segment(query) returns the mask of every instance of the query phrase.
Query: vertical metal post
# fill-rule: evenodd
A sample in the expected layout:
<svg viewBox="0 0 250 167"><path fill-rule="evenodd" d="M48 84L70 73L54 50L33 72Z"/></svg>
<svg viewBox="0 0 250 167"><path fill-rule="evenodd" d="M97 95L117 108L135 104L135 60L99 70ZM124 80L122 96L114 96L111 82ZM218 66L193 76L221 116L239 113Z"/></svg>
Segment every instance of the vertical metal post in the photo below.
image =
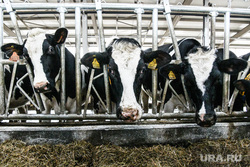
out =
<svg viewBox="0 0 250 167"><path fill-rule="evenodd" d="M66 82L65 75L65 44L62 44L61 49L61 104L60 109L61 107L61 113L64 113L65 115L65 110L66 110L65 106L66 100L66 84L65 80ZM66 8L61 7L56 10L60 13L60 27L65 27L65 13L67 12Z"/></svg>
<svg viewBox="0 0 250 167"><path fill-rule="evenodd" d="M156 69L154 70L152 70L152 113L155 114L157 113L157 84L158 78L157 73L158 75L158 70ZM158 49L158 44L157 46L158 42L158 9L154 8L156 9L153 9L153 39L152 44L153 42L152 50L154 51Z"/></svg>
<svg viewBox="0 0 250 167"><path fill-rule="evenodd" d="M224 51L223 58L224 60L229 58L229 50L230 34L230 12L226 12L224 18ZM223 81L223 99L222 108L224 112L228 112L229 96L229 87L230 81L229 74L225 74L224 72Z"/></svg>
<svg viewBox="0 0 250 167"><path fill-rule="evenodd" d="M209 46L209 19L208 14L207 16L203 16L203 33L202 42L203 46ZM203 6L208 6L209 0L203 0Z"/></svg>
<svg viewBox="0 0 250 167"><path fill-rule="evenodd" d="M142 44L142 23L141 25L142 21L142 13L144 13L144 10L141 8L137 8L136 10L135 8L135 13L137 13L137 41L138 41L141 46Z"/></svg>
<svg viewBox="0 0 250 167"><path fill-rule="evenodd" d="M6 118L7 117L10 104L11 96L12 96L12 92L14 87L14 83L16 72L17 67L18 63L19 62L14 62L12 75L11 76L11 80L9 90L7 101L7 103L5 113Z"/></svg>
<svg viewBox="0 0 250 167"><path fill-rule="evenodd" d="M2 98L0 98L0 114L4 114L5 108L5 91L4 74L4 66L1 62L0 64L0 93L2 96ZM4 45L3 44L3 10L4 9L0 8L0 46ZM3 58L3 54L1 50L0 51L0 62Z"/></svg>
<svg viewBox="0 0 250 167"><path fill-rule="evenodd" d="M77 114L81 114L81 100L82 102L81 95L81 70L80 59L80 55L81 37L81 11L80 7L76 7L75 12L75 33L76 49L75 60L75 64L76 72L75 70L76 76L76 110Z"/></svg>
<svg viewBox="0 0 250 167"><path fill-rule="evenodd" d="M164 14L168 23L169 31L171 35L171 38L173 43L173 47L175 51L175 55L177 60L181 61L181 56L178 45L176 37L174 30L174 28L170 13L171 13L170 7L169 4L169 0L163 0L164 8L165 8L165 12ZM183 86L185 98L186 99L189 106L189 110L191 108L190 105L191 105L191 101L189 97L186 89L184 83L184 77L185 76L181 75L182 86ZM177 62L178 64L178 61Z"/></svg>
<svg viewBox="0 0 250 167"><path fill-rule="evenodd" d="M96 6L97 15L98 19L99 35L101 50L101 52L105 52L106 51L105 44L104 32L103 25L102 11L101 4L101 0L95 0ZM108 112L109 113L113 112L111 110L110 96L109 85L108 79L107 66L107 65L105 65L103 66L104 78L105 90L106 96L106 100Z"/></svg>
<svg viewBox="0 0 250 167"><path fill-rule="evenodd" d="M216 11L210 13L211 19L211 32L210 45L211 49L215 49L216 37L216 18L218 14L218 12L214 12Z"/></svg>
<svg viewBox="0 0 250 167"><path fill-rule="evenodd" d="M88 24L87 15L83 10L82 19L82 43L83 51L83 55L88 52Z"/></svg>
<svg viewBox="0 0 250 167"><path fill-rule="evenodd" d="M19 42L19 44L23 44L23 42L20 30L18 26L18 25L15 13L12 8L11 5L10 1L8 0L4 0L5 6L7 11L10 15L15 31Z"/></svg>

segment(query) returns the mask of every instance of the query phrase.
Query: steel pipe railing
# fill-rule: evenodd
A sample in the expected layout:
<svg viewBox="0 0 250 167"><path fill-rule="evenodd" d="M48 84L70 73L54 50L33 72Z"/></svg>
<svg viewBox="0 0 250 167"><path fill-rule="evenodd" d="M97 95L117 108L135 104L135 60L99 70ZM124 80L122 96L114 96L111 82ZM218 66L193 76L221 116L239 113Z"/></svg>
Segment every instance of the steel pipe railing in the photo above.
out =
<svg viewBox="0 0 250 167"><path fill-rule="evenodd" d="M76 72L75 70L76 78L76 110L77 114L81 114L81 101L82 103L81 94L81 66L80 62L81 54L80 56L81 42L81 10L78 6L75 10L75 30L76 38L75 36L76 44L75 62L75 66Z"/></svg>
<svg viewBox="0 0 250 167"><path fill-rule="evenodd" d="M215 49L215 45L216 41L215 43L216 39L216 17L218 16L218 12L212 12L210 13L211 19L211 35L210 39L211 37L210 42L210 47L211 49Z"/></svg>
<svg viewBox="0 0 250 167"><path fill-rule="evenodd" d="M62 44L61 47L61 59L60 57L61 65L61 88L60 92L61 98L60 109L62 114L63 112L63 115L66 111L66 105L65 107L66 101L66 78L65 73L66 69L65 64L65 44ZM56 10L60 13L60 27L65 27L65 13L67 12L66 8L60 7Z"/></svg>
<svg viewBox="0 0 250 167"><path fill-rule="evenodd" d="M16 114L18 115L13 114L7 115L9 116L0 115L0 120L6 120L10 119L11 120L16 119L37 120L35 119L50 120L76 120L83 119L81 115L74 114L62 115L53 114L49 115L37 114ZM194 119L195 115L195 113L164 113L161 115L157 113L157 114L144 113L142 116L142 119ZM106 120L104 119L111 120L117 120L117 118L116 114L95 114L97 115L92 114L88 114L85 118L87 120L99 120L97 119ZM234 112L231 114L227 114L223 112L217 112L217 118L245 118L249 117L249 113L245 112Z"/></svg>
<svg viewBox="0 0 250 167"><path fill-rule="evenodd" d="M230 35L230 12L226 12L225 14L224 27L224 43L223 58L224 60L229 58L229 51ZM229 98L229 94L230 81L229 74L225 74L224 72L223 77L223 100L222 107L223 111L228 112Z"/></svg>
<svg viewBox="0 0 250 167"><path fill-rule="evenodd" d="M181 57L181 56L178 45L175 33L173 24L172 19L170 14L171 12L169 4L169 0L164 0L163 2L165 10L165 16L168 23L169 30L171 37L173 45L173 46L175 53L176 59L180 61L182 60ZM191 106L192 104L187 92L184 82L184 77L185 76L181 75L181 79L182 85L184 92L185 97L189 110L191 110Z"/></svg>
<svg viewBox="0 0 250 167"><path fill-rule="evenodd" d="M4 73L4 66L1 62L0 65L0 93L2 96L2 98L0 98L0 115L3 114L4 114L5 108L5 90ZM0 46L4 45L3 44L3 10L4 9L0 8ZM3 58L3 54L1 50L0 51L0 61L2 61L4 57Z"/></svg>
<svg viewBox="0 0 250 167"><path fill-rule="evenodd" d="M41 9L56 9L60 7L63 7L69 9L76 9L74 8L79 7L82 9L88 9L95 10L96 8L96 4L94 3L13 3L11 8L18 10ZM250 9L235 8L219 7L206 7L200 6L180 5L170 5L170 7L171 11L178 12L187 12L200 13L204 13L208 14L211 12L215 11L219 13L224 13L229 12L232 14L250 15ZM145 10L152 10L156 8L160 11L165 11L165 9L162 5L144 4L139 4L119 3L103 3L102 6L103 9L107 9L110 10L114 9L125 10L134 10L138 8L141 8ZM0 8L1 7L5 10L6 8L4 4L0 4Z"/></svg>
<svg viewBox="0 0 250 167"><path fill-rule="evenodd" d="M156 69L152 69L152 113L155 114L157 113L157 92L158 74L158 70ZM152 50L155 51L158 49L158 9L154 8L156 9L153 9L153 16L152 20L153 24L152 27L153 25L153 37L152 46Z"/></svg>
<svg viewBox="0 0 250 167"><path fill-rule="evenodd" d="M101 52L105 52L106 51L105 42L104 33L103 24L102 11L102 7L101 0L96 0L96 8L98 21L99 33L100 44L101 46L100 50ZM111 107L110 94L109 85L108 76L108 72L107 65L103 65L104 80L105 88L106 98L106 102L108 113L110 113L112 112Z"/></svg>

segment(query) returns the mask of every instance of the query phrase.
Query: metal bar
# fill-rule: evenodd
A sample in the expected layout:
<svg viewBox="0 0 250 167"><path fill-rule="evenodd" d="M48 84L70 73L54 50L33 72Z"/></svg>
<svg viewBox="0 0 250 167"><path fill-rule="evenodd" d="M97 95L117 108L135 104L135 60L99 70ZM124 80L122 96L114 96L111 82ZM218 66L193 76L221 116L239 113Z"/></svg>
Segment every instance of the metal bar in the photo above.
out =
<svg viewBox="0 0 250 167"><path fill-rule="evenodd" d="M164 110L164 104L166 97L168 86L169 85L171 81L167 79L166 80L164 88L162 95L162 97L160 109L160 115L162 115Z"/></svg>
<svg viewBox="0 0 250 167"><path fill-rule="evenodd" d="M104 33L103 24L102 11L102 7L101 0L95 0L96 4L96 8L98 20L99 31L99 35L100 43L101 49L100 47L101 52L105 52L106 51L105 42ZM109 87L108 74L107 65L103 65L104 79L105 88L106 100L106 104L108 111L106 112L110 113L112 112L111 109L110 92Z"/></svg>
<svg viewBox="0 0 250 167"><path fill-rule="evenodd" d="M107 110L106 106L103 100L102 99L94 86L93 84L92 87L93 91L97 94L96 95L100 101L103 107Z"/></svg>
<svg viewBox="0 0 250 167"><path fill-rule="evenodd" d="M137 8L136 10L135 8L135 13L137 13L137 41L138 41L141 46L142 44L142 31L141 33L142 27L142 13L144 13L144 10L141 8Z"/></svg>
<svg viewBox="0 0 250 167"><path fill-rule="evenodd" d="M96 7L95 3L13 3L12 6L13 9L21 10L36 9L56 9L59 7L63 7L69 9L76 9L74 8L79 7L82 9L96 9ZM182 5L171 5L171 11L182 12L206 13L208 14L213 11L218 11L216 12L223 13L230 12L231 14L235 14L250 15L250 10L248 9L236 8L216 7L211 8L211 7L194 6ZM145 10L152 10L156 7L159 11L163 11L165 10L163 6L162 5L142 4L121 3L103 3L101 8L108 9L133 10L137 8L141 8ZM0 3L0 7L4 9L6 9L5 5Z"/></svg>
<svg viewBox="0 0 250 167"><path fill-rule="evenodd" d="M216 37L216 18L218 14L217 12L212 12L210 13L211 19L211 34L210 45L211 49L215 49Z"/></svg>
<svg viewBox="0 0 250 167"><path fill-rule="evenodd" d="M91 86L93 82L93 80L95 69L92 69L91 72L89 81L88 86L86 97L84 108L84 110L83 117L86 118L86 115L88 104L91 91Z"/></svg>
<svg viewBox="0 0 250 167"><path fill-rule="evenodd" d="M36 119L43 120L61 120L78 119L82 119L82 116L80 115L75 114L61 115L51 114L53 115L39 114L19 114L17 115L13 114L7 115L9 116L0 115L0 118L1 120L6 119L21 119L32 120ZM195 117L195 113L165 113L160 116L159 114L151 114L147 113L142 115L142 119L171 119L188 118L192 119ZM231 114L230 115L223 112L216 112L217 118L222 118L245 117L249 116L249 113L240 111L242 112L234 112ZM116 114L96 114L98 115L90 114L92 115L88 114L90 115L86 115L86 120L105 119L117 119L117 118Z"/></svg>
<svg viewBox="0 0 250 167"><path fill-rule="evenodd" d="M61 113L63 113L64 115L66 108L65 104L66 102L66 78L65 73L66 69L65 64L65 44L62 44L61 47L61 82L60 80L61 84L61 106L60 104ZM60 13L60 27L65 27L65 12L67 12L66 8L60 7L56 10Z"/></svg>
<svg viewBox="0 0 250 167"><path fill-rule="evenodd" d="M75 64L76 72L75 70L76 76L76 110L77 114L81 114L81 100L82 102L81 95L81 71L80 58L81 40L81 10L78 6L75 10L75 30L76 38L75 36L76 44L76 49L75 60Z"/></svg>
<svg viewBox="0 0 250 167"><path fill-rule="evenodd" d="M209 24L210 20L209 22L210 17L209 19L208 15L204 16L203 17L203 32L202 41L202 45L208 47L209 45ZM208 6L209 0L203 0L203 6Z"/></svg>
<svg viewBox="0 0 250 167"><path fill-rule="evenodd" d="M164 3L165 13L164 12L167 21L168 23L169 30L170 32L173 45L173 47L175 51L175 55L177 60L181 60L181 56L178 45L176 37L174 30L174 29L170 13L171 12L169 4L169 0L164 0L163 3ZM184 92L185 98L186 99L189 110L190 110L191 106L191 101L188 95L184 82L184 77L185 76L181 75L181 80Z"/></svg>
<svg viewBox="0 0 250 167"><path fill-rule="evenodd" d="M154 70L152 70L152 113L155 114L157 113L157 92L158 70L156 69ZM155 51L158 49L157 43L158 45L158 10L155 8L153 11L153 38L152 45L153 43L152 50Z"/></svg>
<svg viewBox="0 0 250 167"><path fill-rule="evenodd" d="M229 48L230 32L230 12L226 12L225 16L224 25L224 49L223 58L224 60L229 58ZM224 72L223 79L223 99L222 108L224 112L228 112L229 96L230 92L229 94L230 81L229 74L225 74Z"/></svg>
<svg viewBox="0 0 250 167"><path fill-rule="evenodd" d="M4 65L0 63L0 93L2 96L2 98L0 98L0 115L4 114L5 108L5 90L4 73ZM3 44L3 10L4 9L0 8L0 46L4 45ZM0 61L2 61L4 57L2 52L0 49Z"/></svg>
<svg viewBox="0 0 250 167"><path fill-rule="evenodd" d="M88 52L88 25L87 14L84 12L83 11L82 18L82 41L83 55Z"/></svg>
<svg viewBox="0 0 250 167"><path fill-rule="evenodd" d="M12 72L10 85L8 95L6 108L5 113L6 117L8 115L9 105L10 107L10 102L11 98L14 85L15 75L16 77L17 64L19 63L15 62L13 68Z"/></svg>
<svg viewBox="0 0 250 167"><path fill-rule="evenodd" d="M14 28L16 32L17 37L19 42L19 44L23 44L22 36L19 28L18 25L15 13L12 8L11 4L9 0L4 0L4 3L6 7L7 11L9 14L11 18Z"/></svg>
<svg viewBox="0 0 250 167"><path fill-rule="evenodd" d="M40 110L39 106L33 101L31 97L29 97L29 95L24 91L20 85L24 78L28 76L30 74L27 73L19 79L16 83L16 85L23 94L32 104L33 105L34 105L37 110Z"/></svg>

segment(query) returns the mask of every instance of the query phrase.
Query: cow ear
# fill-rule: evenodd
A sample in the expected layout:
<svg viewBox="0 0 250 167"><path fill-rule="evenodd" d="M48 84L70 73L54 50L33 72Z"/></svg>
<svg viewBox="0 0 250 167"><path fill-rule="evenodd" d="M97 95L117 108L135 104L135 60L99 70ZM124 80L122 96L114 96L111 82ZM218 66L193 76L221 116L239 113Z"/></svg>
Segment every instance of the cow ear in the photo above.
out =
<svg viewBox="0 0 250 167"><path fill-rule="evenodd" d="M156 69L161 67L167 64L171 61L171 56L166 52L159 50L155 51L153 51L149 53L144 54L142 57L145 63L148 64L148 68L151 69Z"/></svg>
<svg viewBox="0 0 250 167"><path fill-rule="evenodd" d="M233 83L236 88L237 89L241 91L245 91L249 89L250 85L250 81L242 79L240 80L238 80Z"/></svg>
<svg viewBox="0 0 250 167"><path fill-rule="evenodd" d="M109 64L110 57L108 53L106 52L98 53L100 52L90 52L92 53L88 53L84 55L81 59L81 63L86 66L92 68L97 69L101 69L102 65Z"/></svg>
<svg viewBox="0 0 250 167"><path fill-rule="evenodd" d="M181 65L175 64L170 64L166 65L162 67L159 69L159 73L164 77L170 80L173 80L177 78L181 75L181 67L182 69Z"/></svg>
<svg viewBox="0 0 250 167"><path fill-rule="evenodd" d="M4 45L1 47L2 53L3 51L6 55L8 59L9 58L11 57L13 53L15 53L19 56L22 56L23 54L23 47L25 46L13 43L9 43L9 44Z"/></svg>
<svg viewBox="0 0 250 167"><path fill-rule="evenodd" d="M220 62L219 61L218 67L221 72L224 72L230 74L236 74L238 73L246 68L248 64L247 61L241 59L233 58L229 58L231 59L223 60Z"/></svg>
<svg viewBox="0 0 250 167"><path fill-rule="evenodd" d="M64 43L66 39L68 34L68 30L65 28L60 28L56 30L54 37L54 42L57 44L63 44Z"/></svg>

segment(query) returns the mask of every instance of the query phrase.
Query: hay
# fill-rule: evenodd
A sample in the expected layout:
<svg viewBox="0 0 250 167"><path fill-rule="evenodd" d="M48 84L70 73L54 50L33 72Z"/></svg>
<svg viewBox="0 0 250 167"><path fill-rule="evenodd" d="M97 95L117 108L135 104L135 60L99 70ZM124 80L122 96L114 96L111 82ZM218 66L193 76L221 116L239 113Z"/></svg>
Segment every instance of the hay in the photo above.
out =
<svg viewBox="0 0 250 167"><path fill-rule="evenodd" d="M21 141L12 140L4 142L0 146L0 164L7 167L15 166L34 166L39 167L46 166L90 166L92 159L92 155L91 151L92 145L84 141L80 141L65 145L59 144L61 145L50 145L46 144L42 145L27 145Z"/></svg>
<svg viewBox="0 0 250 167"><path fill-rule="evenodd" d="M206 140L196 143L190 143L190 145L186 147L166 145L143 146L137 147L124 147L112 145L106 145L94 146L84 141L78 141L68 144L51 145L47 144L39 145L28 145L24 142L15 140L7 141L1 144L0 145L0 166L8 167L25 166L33 167L42 166L50 167L61 166L86 166L103 167L107 166L114 167L138 167L142 166L149 167L196 167L227 166L238 167L236 166L247 167L250 163L250 159L249 155L250 151L250 139L244 139L242 140L220 140L214 141ZM201 154L206 155L211 154L216 155L220 155L225 158L229 154L233 154L242 155L242 160L239 162L202 162L200 156Z"/></svg>

